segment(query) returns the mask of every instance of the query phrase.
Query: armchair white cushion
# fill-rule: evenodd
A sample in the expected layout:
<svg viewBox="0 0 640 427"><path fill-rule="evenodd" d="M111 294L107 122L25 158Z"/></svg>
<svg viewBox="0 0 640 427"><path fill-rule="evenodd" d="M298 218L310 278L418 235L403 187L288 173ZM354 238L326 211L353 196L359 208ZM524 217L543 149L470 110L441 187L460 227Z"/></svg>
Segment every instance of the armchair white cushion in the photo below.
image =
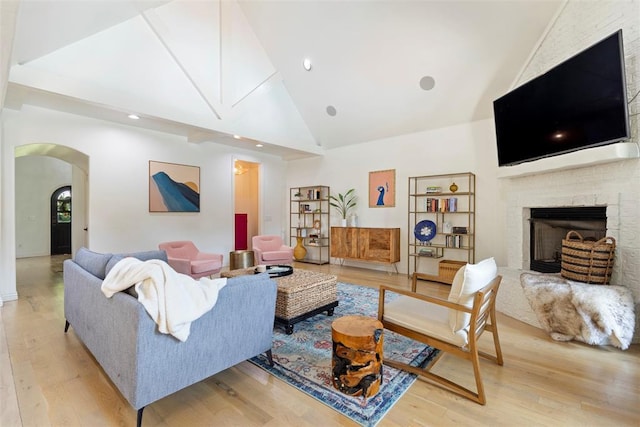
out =
<svg viewBox="0 0 640 427"><path fill-rule="evenodd" d="M448 301L470 308L473 306L474 297L476 292L481 289L497 276L497 267L494 258L488 258L476 264L467 264L458 270L453 280L449 296ZM470 320L470 313L467 313L455 310L451 310L449 314L449 322L453 332L459 331L468 327Z"/></svg>
<svg viewBox="0 0 640 427"><path fill-rule="evenodd" d="M463 333L457 334L452 332L449 320L449 309L446 307L429 303L420 299L407 296L401 296L393 301L386 303L384 309L384 318L385 320L424 334L432 336L460 347L467 345L467 334Z"/></svg>

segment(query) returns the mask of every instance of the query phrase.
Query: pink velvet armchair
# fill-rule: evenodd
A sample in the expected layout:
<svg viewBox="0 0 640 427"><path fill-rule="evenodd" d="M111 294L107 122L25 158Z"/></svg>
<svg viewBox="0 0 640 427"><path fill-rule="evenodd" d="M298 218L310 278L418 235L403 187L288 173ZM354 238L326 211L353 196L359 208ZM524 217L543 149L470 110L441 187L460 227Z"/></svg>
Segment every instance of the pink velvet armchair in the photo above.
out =
<svg viewBox="0 0 640 427"><path fill-rule="evenodd" d="M293 263L293 248L289 246L284 245L281 237L274 235L264 235L260 236L252 236L252 248L255 254L256 264L270 265L287 264Z"/></svg>
<svg viewBox="0 0 640 427"><path fill-rule="evenodd" d="M193 242L189 241L175 241L171 242L159 243L159 249L165 251L167 255L168 263L173 269L180 273L188 275L195 279L197 279L219 273L222 267L223 255L200 252Z"/></svg>

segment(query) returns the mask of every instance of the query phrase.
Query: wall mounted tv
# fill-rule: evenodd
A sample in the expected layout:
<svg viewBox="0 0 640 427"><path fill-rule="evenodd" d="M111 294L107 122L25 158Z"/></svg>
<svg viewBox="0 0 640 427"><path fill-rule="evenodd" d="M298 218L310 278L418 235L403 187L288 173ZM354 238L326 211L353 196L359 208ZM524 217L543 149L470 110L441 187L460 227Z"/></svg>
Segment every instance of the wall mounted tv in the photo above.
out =
<svg viewBox="0 0 640 427"><path fill-rule="evenodd" d="M622 34L621 30L574 56L543 74L494 101L494 112L499 166L508 166L547 157L621 141L629 138L629 127Z"/></svg>

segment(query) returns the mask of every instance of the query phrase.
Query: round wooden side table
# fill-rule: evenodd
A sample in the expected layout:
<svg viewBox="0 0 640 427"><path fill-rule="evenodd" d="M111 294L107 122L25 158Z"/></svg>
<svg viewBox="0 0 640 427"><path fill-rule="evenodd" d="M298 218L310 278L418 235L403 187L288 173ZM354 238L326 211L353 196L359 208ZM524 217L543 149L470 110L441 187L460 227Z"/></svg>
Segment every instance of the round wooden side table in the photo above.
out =
<svg viewBox="0 0 640 427"><path fill-rule="evenodd" d="M375 318L364 316L351 315L342 317L332 322L333 355L332 360L332 381L335 388L348 395L361 396L365 399L374 396L379 390L382 378L383 354L383 324Z"/></svg>

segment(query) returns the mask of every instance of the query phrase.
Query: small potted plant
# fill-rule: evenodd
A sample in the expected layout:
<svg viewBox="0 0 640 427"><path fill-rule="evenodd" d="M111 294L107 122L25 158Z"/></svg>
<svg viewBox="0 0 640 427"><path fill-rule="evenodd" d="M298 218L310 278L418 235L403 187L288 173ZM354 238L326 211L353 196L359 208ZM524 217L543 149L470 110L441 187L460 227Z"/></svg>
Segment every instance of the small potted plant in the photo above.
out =
<svg viewBox="0 0 640 427"><path fill-rule="evenodd" d="M345 194L338 193L338 196L331 195L329 196L330 200L330 205L336 209L340 215L342 219L342 226L346 226L347 218L349 213L352 208L355 208L357 200L357 196L355 194L355 189L351 188Z"/></svg>

